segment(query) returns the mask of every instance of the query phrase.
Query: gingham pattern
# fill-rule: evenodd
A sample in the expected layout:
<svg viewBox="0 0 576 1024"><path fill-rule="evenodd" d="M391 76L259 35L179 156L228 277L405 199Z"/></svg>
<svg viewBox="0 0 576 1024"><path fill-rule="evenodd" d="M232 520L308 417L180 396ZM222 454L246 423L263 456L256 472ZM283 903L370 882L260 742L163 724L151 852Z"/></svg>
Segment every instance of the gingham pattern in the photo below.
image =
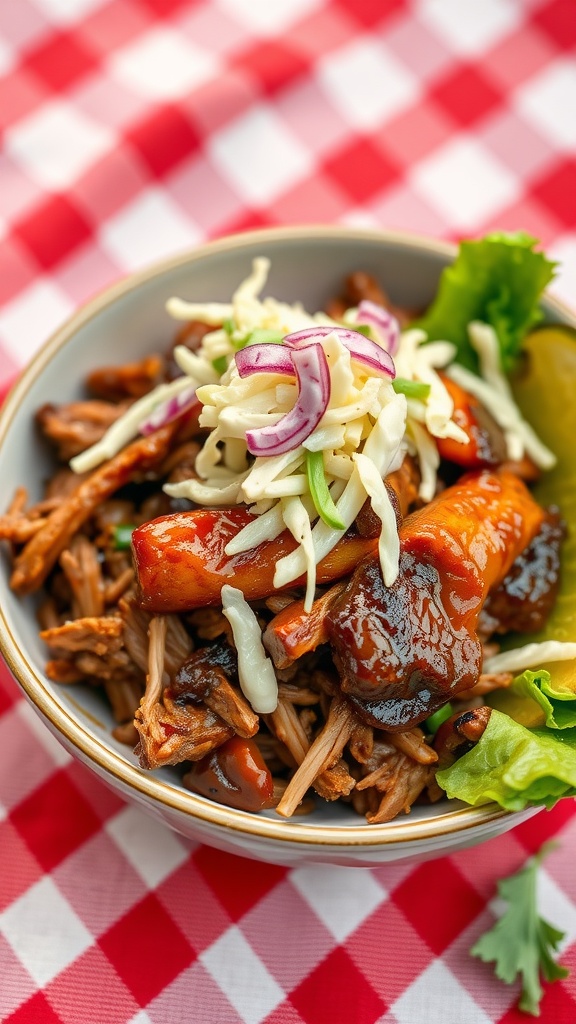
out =
<svg viewBox="0 0 576 1024"><path fill-rule="evenodd" d="M4 387L50 332L81 302L126 272L216 235L260 225L311 222L361 223L453 238L497 228L523 228L537 235L564 267L554 291L574 304L576 277L576 9L573 0L413 0L112 0L0 0L0 119L4 133L0 162L0 384ZM570 1024L576 1020L576 818L572 801L475 850L412 868L284 870L193 846L123 803L68 756L38 721L4 671L0 682L0 1020L16 1024L261 1024L420 1024L509 1024L526 1018L513 1008L518 992L496 983L489 967L469 958L468 949L501 908L494 901L496 880L516 868L550 836L561 841L542 873L541 908L567 933L562 957L575 973L546 989L542 1020Z"/></svg>

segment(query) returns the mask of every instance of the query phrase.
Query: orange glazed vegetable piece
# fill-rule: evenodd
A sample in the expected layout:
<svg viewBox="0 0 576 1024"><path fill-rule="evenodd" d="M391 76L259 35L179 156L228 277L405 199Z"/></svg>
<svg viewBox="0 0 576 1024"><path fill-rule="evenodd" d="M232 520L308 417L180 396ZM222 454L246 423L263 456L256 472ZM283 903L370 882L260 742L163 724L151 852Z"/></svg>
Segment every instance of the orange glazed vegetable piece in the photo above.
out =
<svg viewBox="0 0 576 1024"><path fill-rule="evenodd" d="M186 788L223 804L251 812L256 812L274 805L274 786L271 774L264 761L257 745L253 740L235 736L193 766L183 778L183 782Z"/></svg>
<svg viewBox="0 0 576 1024"><path fill-rule="evenodd" d="M273 580L277 560L297 548L296 541L287 530L274 540L265 542L253 549L231 556L226 555L224 549L229 541L254 518L245 508L236 508L227 510L197 510L169 515L146 523L134 531L132 540L141 606L153 613L182 612L205 606L221 604L221 588L226 583L241 590L248 601L262 599L274 592ZM377 549L377 539L346 535L317 566L317 580L319 584L331 582L351 573L361 559ZM288 588L305 583L305 578L289 583Z"/></svg>
<svg viewBox="0 0 576 1024"><path fill-rule="evenodd" d="M501 428L477 398L461 387L445 375L440 374L443 383L454 403L453 421L468 435L468 443L461 443L449 438L435 438L440 457L458 465L470 469L498 466L506 460L506 442Z"/></svg>

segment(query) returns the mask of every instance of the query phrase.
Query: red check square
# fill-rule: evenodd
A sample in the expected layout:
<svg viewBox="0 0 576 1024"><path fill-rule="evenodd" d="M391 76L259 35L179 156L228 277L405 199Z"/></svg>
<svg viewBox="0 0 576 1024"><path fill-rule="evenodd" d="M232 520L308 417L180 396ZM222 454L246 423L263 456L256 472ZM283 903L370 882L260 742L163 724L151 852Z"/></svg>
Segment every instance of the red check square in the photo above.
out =
<svg viewBox="0 0 576 1024"><path fill-rule="evenodd" d="M164 989L187 967L195 960L195 954L180 930L154 895L150 893L98 939L100 947L124 983L140 1005L144 1006Z"/></svg>
<svg viewBox="0 0 576 1024"><path fill-rule="evenodd" d="M60 770L53 775L12 811L11 820L19 834L45 871L50 871L91 836L100 829L100 821L88 803L81 795L71 781L66 770Z"/></svg>
<svg viewBox="0 0 576 1024"><path fill-rule="evenodd" d="M386 1010L385 1005L364 976L342 947L338 947L291 993L291 1001L307 1024L316 1024L320 1021L365 1022L376 1022Z"/></svg>
<svg viewBox="0 0 576 1024"><path fill-rule="evenodd" d="M63 33L50 37L26 56L26 67L54 92L58 92L66 89L93 70L97 62L94 56L72 33Z"/></svg>

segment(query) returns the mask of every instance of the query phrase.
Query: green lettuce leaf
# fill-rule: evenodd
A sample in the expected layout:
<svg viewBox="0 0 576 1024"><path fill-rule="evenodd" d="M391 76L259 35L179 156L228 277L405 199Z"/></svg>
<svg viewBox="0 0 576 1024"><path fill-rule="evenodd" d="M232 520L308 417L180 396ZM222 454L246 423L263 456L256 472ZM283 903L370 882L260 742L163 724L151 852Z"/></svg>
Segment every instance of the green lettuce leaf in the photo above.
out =
<svg viewBox="0 0 576 1024"><path fill-rule="evenodd" d="M543 253L534 251L537 240L522 232L512 233L493 233L479 240L462 242L455 262L443 271L436 297L426 314L414 325L426 331L430 340L447 339L456 344L458 351L456 360L476 372L478 368L477 357L469 342L467 328L471 320L479 320L491 324L495 330L500 343L502 367L508 373L516 362L524 335L543 317L538 304L542 292L554 275L555 264L549 261Z"/></svg>
<svg viewBox="0 0 576 1024"><path fill-rule="evenodd" d="M536 702L542 709L545 715L545 725L551 729L559 729L576 728L576 694L565 689L561 690L557 689L552 685L550 673L544 670L536 671L526 670L514 680L510 689L519 696L528 698Z"/></svg>
<svg viewBox="0 0 576 1024"><path fill-rule="evenodd" d="M499 711L493 709L487 728L476 746L451 766L437 773L436 779L449 798L457 798L472 805L494 801L507 810L517 811L529 806L545 806L550 809L561 797L576 796L576 728L553 731L545 728L527 729Z"/></svg>

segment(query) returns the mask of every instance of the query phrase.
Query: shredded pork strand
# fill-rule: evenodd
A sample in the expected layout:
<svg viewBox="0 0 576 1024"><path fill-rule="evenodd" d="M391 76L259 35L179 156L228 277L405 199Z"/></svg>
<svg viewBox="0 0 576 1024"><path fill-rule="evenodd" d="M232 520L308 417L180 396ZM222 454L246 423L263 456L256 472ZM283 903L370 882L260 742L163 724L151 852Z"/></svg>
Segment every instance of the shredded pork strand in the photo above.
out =
<svg viewBox="0 0 576 1024"><path fill-rule="evenodd" d="M42 584L63 550L68 546L71 538L86 522L98 504L108 497L134 477L137 472L151 468L165 456L176 428L175 424L171 424L146 437L141 438L126 447L117 455L101 466L92 474L57 508L48 516L42 527L25 546L16 559L10 583L14 592L21 596L37 590Z"/></svg>
<svg viewBox="0 0 576 1024"><path fill-rule="evenodd" d="M62 658L60 659L50 659L46 664L45 669L47 677L51 680L60 684L69 685L77 683L85 679L84 673L72 662L67 659Z"/></svg>
<svg viewBox="0 0 576 1024"><path fill-rule="evenodd" d="M285 745L296 765L301 765L310 749L310 740L301 716L297 712L293 702L285 699L280 698L276 709L269 717L270 724L277 738ZM338 763L319 774L312 784L317 793L326 800L333 800L349 794L355 783L344 763Z"/></svg>
<svg viewBox="0 0 576 1024"><path fill-rule="evenodd" d="M102 657L120 650L123 644L123 621L118 617L111 616L107 617L87 617L69 621L60 626L44 630L40 634L41 638L51 650L64 653L91 652L98 656Z"/></svg>
<svg viewBox="0 0 576 1024"><path fill-rule="evenodd" d="M97 400L73 402L59 406L45 405L38 412L36 418L43 433L56 448L60 461L66 462L101 439L110 426L126 412L129 407L129 403L114 404Z"/></svg>
<svg viewBox="0 0 576 1024"><path fill-rule="evenodd" d="M89 651L80 652L74 656L74 664L88 680L113 681L122 681L130 677L142 679L142 675L129 657L124 649L103 656L99 656Z"/></svg>
<svg viewBox="0 0 576 1024"><path fill-rule="evenodd" d="M325 725L312 744L298 769L290 781L286 791L276 809L277 813L285 817L291 816L307 791L322 773L333 767L338 763L343 750L357 722L357 717L347 701L335 696L332 701Z"/></svg>
<svg viewBox="0 0 576 1024"><path fill-rule="evenodd" d="M143 768L150 769L186 761L197 761L234 735L234 730L210 709L188 703L182 704L172 698L169 688L164 686L165 672L164 662L167 626L166 617L160 616L151 620L148 668L148 674L145 693L135 715L134 723L139 734L139 740L136 750Z"/></svg>
<svg viewBox="0 0 576 1024"><path fill-rule="evenodd" d="M117 605L120 599L132 586L135 579L135 575L134 571L131 567L127 567L113 580L107 583L104 589L103 599L105 606L112 606Z"/></svg>
<svg viewBox="0 0 576 1024"><path fill-rule="evenodd" d="M111 705L114 718L117 723L122 724L128 722L133 723L134 716L139 705L142 695L142 685L135 679L122 678L124 679L112 679L104 682L106 693Z"/></svg>
<svg viewBox="0 0 576 1024"><path fill-rule="evenodd" d="M415 762L405 755L399 754L396 770L386 783L386 790L377 810L366 815L366 819L369 824L381 824L392 820L403 811L408 814L414 802L424 790L432 777L432 771L429 767Z"/></svg>
<svg viewBox="0 0 576 1024"><path fill-rule="evenodd" d="M71 539L70 547L64 550L60 557L60 564L70 585L77 610L78 617L101 616L104 611L104 586L100 564L95 546L82 534L78 534Z"/></svg>
<svg viewBox="0 0 576 1024"><path fill-rule="evenodd" d="M151 623L151 616L138 607L134 597L121 599L118 606L120 615L124 623L124 644L133 661L146 673L148 667L149 649L148 629ZM166 623L166 635L163 654L165 669L171 679L192 652L193 646L192 639L178 617L174 615L167 615L163 617Z"/></svg>
<svg viewBox="0 0 576 1024"><path fill-rule="evenodd" d="M398 750L388 741L392 738L388 735L385 740L379 740L375 742L372 756L365 766L367 774L357 782L355 793L367 791L367 800L364 811L369 824L379 824L391 820L403 811L408 814L414 802L434 777L434 769L429 765L418 763L408 755Z"/></svg>
<svg viewBox="0 0 576 1024"><path fill-rule="evenodd" d="M434 750L427 744L425 736L421 729L415 727L407 732L391 734L386 733L386 739L398 750L409 756L413 760L421 764L429 765L437 762L438 756Z"/></svg>

